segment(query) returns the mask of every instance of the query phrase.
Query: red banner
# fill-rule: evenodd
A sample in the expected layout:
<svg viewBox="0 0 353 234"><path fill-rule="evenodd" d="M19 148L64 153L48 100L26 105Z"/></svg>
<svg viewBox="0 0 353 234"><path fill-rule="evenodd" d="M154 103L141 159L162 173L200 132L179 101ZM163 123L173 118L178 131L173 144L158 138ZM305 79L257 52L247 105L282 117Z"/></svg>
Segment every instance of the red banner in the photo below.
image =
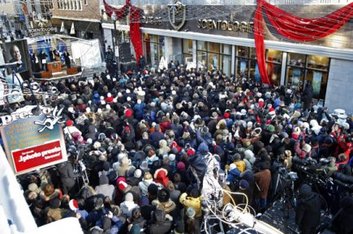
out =
<svg viewBox="0 0 353 234"><path fill-rule="evenodd" d="M27 148L14 151L11 152L16 173L18 173L32 169L34 170L36 167L40 166L42 167L51 162L58 161L63 159L62 148L61 150L60 139L52 142L47 143L37 146Z"/></svg>
<svg viewBox="0 0 353 234"><path fill-rule="evenodd" d="M287 38L295 41L302 42L313 41L327 36L335 32L339 29L353 17L353 2L325 16L318 18L304 18L295 16L275 6L270 4L264 0L258 0L257 7L254 17L254 35L258 65L261 78L263 83L270 83L266 70L265 54L264 35L264 30L263 26L264 22L263 11L265 12L268 19L278 33Z"/></svg>

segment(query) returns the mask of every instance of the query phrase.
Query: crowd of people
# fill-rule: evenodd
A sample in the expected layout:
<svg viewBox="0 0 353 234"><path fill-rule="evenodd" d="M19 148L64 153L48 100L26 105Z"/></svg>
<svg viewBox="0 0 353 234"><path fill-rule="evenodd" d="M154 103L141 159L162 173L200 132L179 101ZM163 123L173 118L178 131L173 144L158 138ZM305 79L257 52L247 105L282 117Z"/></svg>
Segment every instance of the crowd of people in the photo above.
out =
<svg viewBox="0 0 353 234"><path fill-rule="evenodd" d="M55 86L59 91L46 100L48 105L64 108L63 115L68 161L49 169L19 177L28 203L38 226L67 217L77 217L85 233L200 233L203 214L201 193L203 177L207 169L206 156L216 157L220 164L220 170L225 173L225 181L220 182L225 190L245 193L251 206L258 212L264 212L272 202L271 182L277 169L273 164L280 165L290 171L293 164L293 158L318 160L326 157L330 162L325 169L329 174L338 171L351 176L352 120L345 115L343 120L328 113L326 108L312 105L313 94L310 83L303 92L289 87L270 87L244 79L226 76L219 71L187 70L181 65L177 67L154 72L148 69L114 77L107 73L95 75L92 80L61 80ZM313 233L319 221L316 194L307 183L300 187L300 197L298 201L297 224L303 233ZM224 205L234 200L238 204L244 204L243 196L224 196ZM338 233L352 233L352 223L341 227ZM50 83L42 83L42 90L50 92ZM27 98L25 104L31 104L33 99ZM353 204L349 198L346 204Z"/></svg>

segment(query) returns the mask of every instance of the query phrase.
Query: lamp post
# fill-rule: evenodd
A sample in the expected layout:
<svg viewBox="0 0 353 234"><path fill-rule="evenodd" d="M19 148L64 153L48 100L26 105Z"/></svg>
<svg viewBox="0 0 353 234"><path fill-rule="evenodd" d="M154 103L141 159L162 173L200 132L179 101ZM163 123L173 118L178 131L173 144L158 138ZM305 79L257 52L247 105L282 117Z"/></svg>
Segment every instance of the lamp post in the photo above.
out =
<svg viewBox="0 0 353 234"><path fill-rule="evenodd" d="M120 66L119 60L119 56L116 56L116 53L120 51L116 51L116 46L118 43L117 44L116 31L116 25L117 17L115 12L113 12L111 16L111 18L113 21L114 26L113 39L113 49L114 57L114 61L116 61L116 63L118 71L118 76L120 73L120 69L119 64Z"/></svg>

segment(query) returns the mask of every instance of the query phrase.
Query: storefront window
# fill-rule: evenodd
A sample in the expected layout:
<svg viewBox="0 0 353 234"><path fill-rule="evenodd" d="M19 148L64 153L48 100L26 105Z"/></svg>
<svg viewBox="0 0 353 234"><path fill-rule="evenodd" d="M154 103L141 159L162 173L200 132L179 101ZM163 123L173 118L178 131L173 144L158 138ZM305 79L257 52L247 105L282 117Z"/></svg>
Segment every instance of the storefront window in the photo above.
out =
<svg viewBox="0 0 353 234"><path fill-rule="evenodd" d="M305 71L303 68L297 67L287 67L287 86L297 88L302 87L304 79Z"/></svg>
<svg viewBox="0 0 353 234"><path fill-rule="evenodd" d="M210 69L211 70L220 70L220 63L219 54L211 53L209 53L208 56L208 64L209 62L208 66Z"/></svg>
<svg viewBox="0 0 353 234"><path fill-rule="evenodd" d="M249 60L245 58L238 58L238 63L237 67L238 75L239 73L240 77L244 77L248 76L249 69L248 71L249 64Z"/></svg>
<svg viewBox="0 0 353 234"><path fill-rule="evenodd" d="M256 53L255 48L244 47L242 46L238 46L237 48L237 52L236 65L237 77L240 78L247 78L259 80L260 78L258 77L260 77L258 73L256 59Z"/></svg>
<svg viewBox="0 0 353 234"><path fill-rule="evenodd" d="M146 52L147 62L149 63L153 66L158 66L160 60L164 53L164 37L155 35L144 34L144 40L146 48Z"/></svg>
<svg viewBox="0 0 353 234"><path fill-rule="evenodd" d="M221 57L223 61L223 68L222 70L224 74L225 72L226 76L230 76L231 74L231 56L229 55L221 55Z"/></svg>
<svg viewBox="0 0 353 234"><path fill-rule="evenodd" d="M183 42L183 53L190 54L192 54L192 40L186 39L184 39Z"/></svg>
<svg viewBox="0 0 353 234"><path fill-rule="evenodd" d="M224 45L222 46L223 48L222 53L227 55L231 55L231 46L229 45Z"/></svg>
<svg viewBox="0 0 353 234"><path fill-rule="evenodd" d="M208 45L208 51L211 52L216 53L220 53L220 45L219 43L215 43L209 42Z"/></svg>
<svg viewBox="0 0 353 234"><path fill-rule="evenodd" d="M254 48L250 48L250 58L252 59L256 59L256 49Z"/></svg>
<svg viewBox="0 0 353 234"><path fill-rule="evenodd" d="M205 68L209 70L220 70L224 73L229 76L231 71L231 56L230 58L231 50L231 46L229 45L222 45L218 43L217 43L198 41L197 44L197 64L198 68Z"/></svg>
<svg viewBox="0 0 353 234"><path fill-rule="evenodd" d="M281 77L281 64L271 63L272 62L267 62L267 73L270 80L273 85L278 86L279 86Z"/></svg>
<svg viewBox="0 0 353 234"><path fill-rule="evenodd" d="M192 55L193 45L192 40L186 39L184 39L183 42L183 53L184 63L187 64L193 61Z"/></svg>
<svg viewBox="0 0 353 234"><path fill-rule="evenodd" d="M249 48L247 47L240 46L236 47L238 48L238 56L241 57L248 58L249 56Z"/></svg>
<svg viewBox="0 0 353 234"><path fill-rule="evenodd" d="M270 80L273 85L277 86L280 84L281 72L282 52L277 50L268 49L266 54L267 68L267 73Z"/></svg>
<svg viewBox="0 0 353 234"><path fill-rule="evenodd" d="M323 70L327 71L328 67L329 59L328 57L312 55L309 55L308 58L308 68L311 68Z"/></svg>
<svg viewBox="0 0 353 234"><path fill-rule="evenodd" d="M207 53L204 51L198 51L197 54L197 67L202 69L206 69L207 67Z"/></svg>
<svg viewBox="0 0 353 234"><path fill-rule="evenodd" d="M206 47L206 42L202 41L198 41L197 44L197 50L205 50L203 51L207 50Z"/></svg>
<svg viewBox="0 0 353 234"><path fill-rule="evenodd" d="M306 56L302 54L300 54L288 53L288 55L287 64L291 66L302 67L304 67L305 66Z"/></svg>
<svg viewBox="0 0 353 234"><path fill-rule="evenodd" d="M314 98L320 99L324 99L326 92L327 83L328 77L328 73L323 71L308 69L306 77L306 82L310 81L312 85L313 89Z"/></svg>
<svg viewBox="0 0 353 234"><path fill-rule="evenodd" d="M267 61L270 62L274 62L281 63L282 61L282 52L277 50L268 49L267 52Z"/></svg>
<svg viewBox="0 0 353 234"><path fill-rule="evenodd" d="M287 85L300 90L303 90L305 84L309 82L312 84L314 93L314 98L319 99L324 99L325 97L328 78L329 58L321 56L313 55L308 55L289 53L288 55L287 68L286 83Z"/></svg>

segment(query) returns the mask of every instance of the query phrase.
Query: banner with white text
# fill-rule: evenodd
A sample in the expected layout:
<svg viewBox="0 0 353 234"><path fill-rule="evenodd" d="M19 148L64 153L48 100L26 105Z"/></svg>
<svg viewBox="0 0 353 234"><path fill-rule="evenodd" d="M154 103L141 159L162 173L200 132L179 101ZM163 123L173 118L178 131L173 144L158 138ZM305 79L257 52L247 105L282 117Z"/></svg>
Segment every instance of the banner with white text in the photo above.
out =
<svg viewBox="0 0 353 234"><path fill-rule="evenodd" d="M18 119L7 125L1 127L0 131L6 153L8 160L12 166L16 175L26 173L35 170L54 165L55 164L67 161L67 157L65 143L61 126L57 122L52 129L47 128L43 129L43 125L37 123L46 123L47 117L43 113L42 115L29 117L28 118Z"/></svg>

